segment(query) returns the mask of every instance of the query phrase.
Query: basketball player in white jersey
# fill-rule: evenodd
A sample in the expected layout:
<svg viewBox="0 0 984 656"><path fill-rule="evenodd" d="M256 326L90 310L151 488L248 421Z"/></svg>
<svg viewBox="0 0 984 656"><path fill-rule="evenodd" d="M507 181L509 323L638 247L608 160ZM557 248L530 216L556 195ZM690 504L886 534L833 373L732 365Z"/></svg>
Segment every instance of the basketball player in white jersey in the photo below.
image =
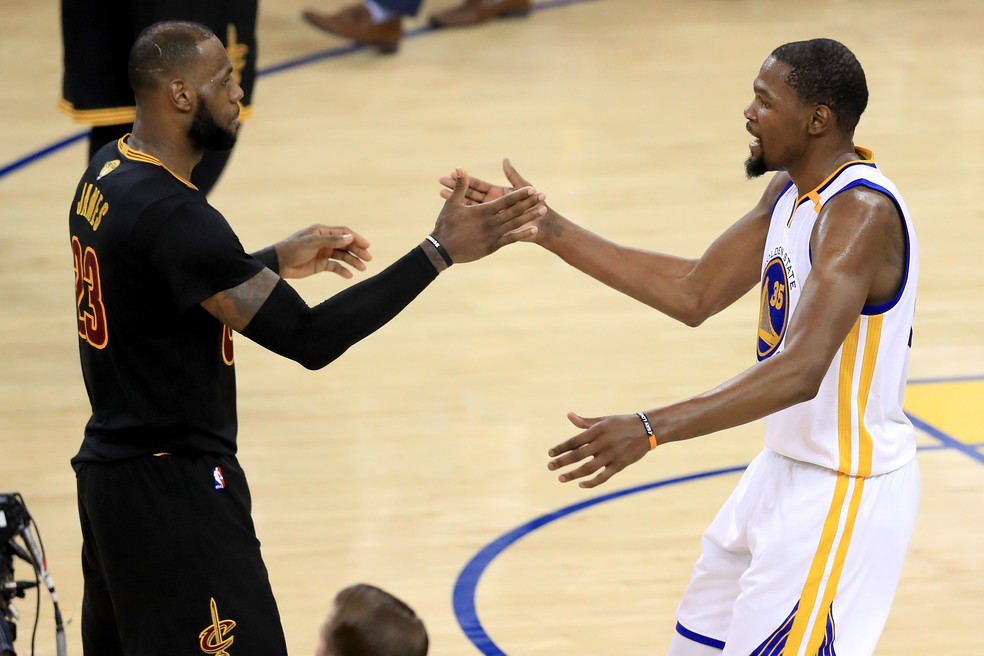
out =
<svg viewBox="0 0 984 656"><path fill-rule="evenodd" d="M910 350L918 261L917 239L902 196L876 166L871 152L854 145L852 135L869 98L864 73L852 52L835 40L817 39L780 46L765 60L753 85L754 99L743 111L752 137L746 169L749 178L776 171L759 202L694 260L617 245L550 211L538 220L532 240L599 281L694 327L759 285L761 304L755 365L712 390L677 403L636 413L595 418L568 417L582 432L549 450L551 471L570 466L558 479L594 488L660 445L694 438L765 417L765 444L702 539L703 551L679 607L670 656L860 656L872 654L890 611L920 496L914 430L901 408ZM468 196L473 203L500 196L509 188L474 180ZM506 161L504 170L513 188L529 185Z"/></svg>

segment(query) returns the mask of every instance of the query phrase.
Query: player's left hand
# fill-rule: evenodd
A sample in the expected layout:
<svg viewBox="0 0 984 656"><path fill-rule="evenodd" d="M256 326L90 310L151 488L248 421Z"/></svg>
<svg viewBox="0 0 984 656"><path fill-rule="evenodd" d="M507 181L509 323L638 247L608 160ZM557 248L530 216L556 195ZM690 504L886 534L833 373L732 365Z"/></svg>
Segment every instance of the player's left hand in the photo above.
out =
<svg viewBox="0 0 984 656"><path fill-rule="evenodd" d="M553 471L591 457L588 461L560 475L559 481L564 483L590 476L600 471L592 478L580 482L579 487L592 488L605 482L614 475L640 459L650 450L649 439L637 415L619 415L597 418L584 418L572 412L567 415L572 424L585 431L551 448L547 453L553 459L548 464L548 469Z"/></svg>
<svg viewBox="0 0 984 656"><path fill-rule="evenodd" d="M368 252L369 240L346 227L338 226L312 225L275 244L279 262L280 275L284 278L301 278L327 271L345 278L352 278L353 274L347 266L363 272L366 268L365 262L371 260L373 256Z"/></svg>

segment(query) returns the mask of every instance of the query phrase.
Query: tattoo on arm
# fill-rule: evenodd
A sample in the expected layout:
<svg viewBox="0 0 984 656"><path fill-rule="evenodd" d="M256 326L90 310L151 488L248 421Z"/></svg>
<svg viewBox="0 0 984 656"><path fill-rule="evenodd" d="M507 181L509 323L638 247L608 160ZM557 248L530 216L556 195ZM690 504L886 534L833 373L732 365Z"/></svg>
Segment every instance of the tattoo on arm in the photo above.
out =
<svg viewBox="0 0 984 656"><path fill-rule="evenodd" d="M249 323L266 300L279 280L279 276L269 269L265 269L253 277L237 286L218 293L202 302L202 307L224 324L237 331L242 331Z"/></svg>
<svg viewBox="0 0 984 656"><path fill-rule="evenodd" d="M560 221L550 212L548 212L539 222L540 229L545 231L553 237L560 237L564 232L564 228Z"/></svg>

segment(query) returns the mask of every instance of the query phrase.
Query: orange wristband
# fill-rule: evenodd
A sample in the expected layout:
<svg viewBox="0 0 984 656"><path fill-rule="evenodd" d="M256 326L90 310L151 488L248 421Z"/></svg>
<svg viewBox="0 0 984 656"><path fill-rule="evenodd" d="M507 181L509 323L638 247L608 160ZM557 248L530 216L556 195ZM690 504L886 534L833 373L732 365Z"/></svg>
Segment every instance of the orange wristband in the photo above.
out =
<svg viewBox="0 0 984 656"><path fill-rule="evenodd" d="M650 450L654 450L658 445L657 440L652 429L650 422L644 412L640 411L636 413L640 418L643 424L645 430L649 438Z"/></svg>

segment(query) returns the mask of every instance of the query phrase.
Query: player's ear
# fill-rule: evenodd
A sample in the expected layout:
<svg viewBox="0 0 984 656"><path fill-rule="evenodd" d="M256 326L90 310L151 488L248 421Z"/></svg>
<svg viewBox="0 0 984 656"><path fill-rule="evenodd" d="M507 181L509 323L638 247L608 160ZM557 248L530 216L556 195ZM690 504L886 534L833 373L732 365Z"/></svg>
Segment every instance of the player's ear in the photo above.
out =
<svg viewBox="0 0 984 656"><path fill-rule="evenodd" d="M835 126L836 119L830 109L827 105L820 104L815 106L812 114L809 119L808 127L810 134L819 135Z"/></svg>
<svg viewBox="0 0 984 656"><path fill-rule="evenodd" d="M186 80L180 79L174 79L168 84L169 97L173 105L181 111L186 112L192 111L196 95L194 89Z"/></svg>

